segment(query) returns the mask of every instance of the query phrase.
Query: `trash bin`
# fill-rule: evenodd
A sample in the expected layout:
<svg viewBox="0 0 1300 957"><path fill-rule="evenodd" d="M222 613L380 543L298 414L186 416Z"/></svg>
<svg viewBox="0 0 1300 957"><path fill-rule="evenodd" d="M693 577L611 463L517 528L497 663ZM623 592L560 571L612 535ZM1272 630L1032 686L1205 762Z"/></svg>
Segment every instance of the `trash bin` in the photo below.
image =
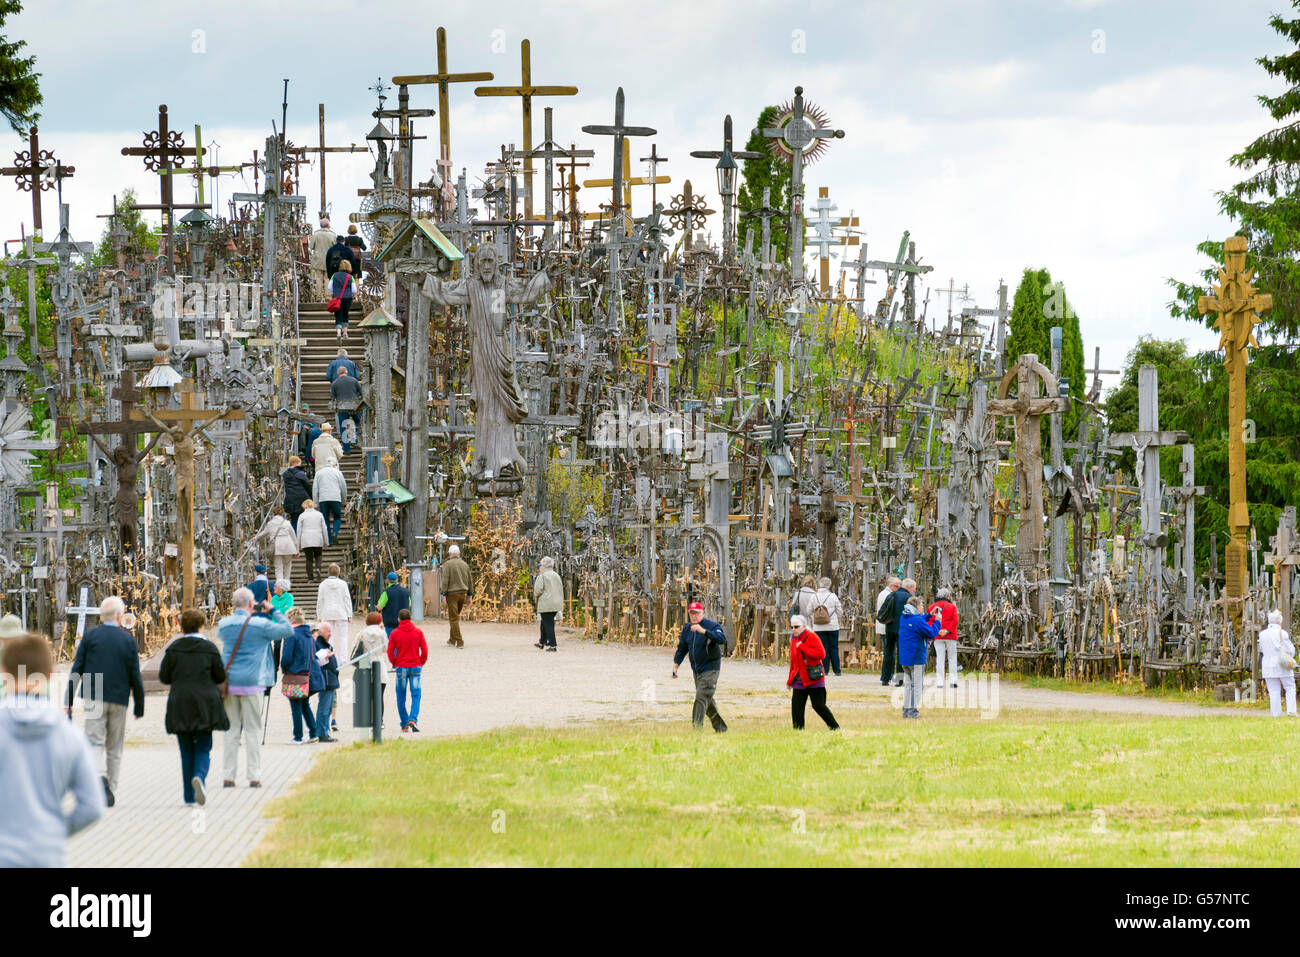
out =
<svg viewBox="0 0 1300 957"><path fill-rule="evenodd" d="M353 726L357 728L370 728L372 724L372 677L370 668L354 667L353 672Z"/></svg>

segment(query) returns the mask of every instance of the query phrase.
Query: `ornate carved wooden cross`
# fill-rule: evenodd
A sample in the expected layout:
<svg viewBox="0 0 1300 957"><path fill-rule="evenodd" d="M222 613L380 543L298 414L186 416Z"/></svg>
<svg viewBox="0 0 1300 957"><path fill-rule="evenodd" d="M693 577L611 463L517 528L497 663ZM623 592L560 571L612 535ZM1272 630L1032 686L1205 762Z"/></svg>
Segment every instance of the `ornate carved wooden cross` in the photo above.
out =
<svg viewBox="0 0 1300 957"><path fill-rule="evenodd" d="M175 227L175 209L209 209L211 204L178 204L173 201L173 178L170 172L181 157L197 157L198 149L184 146L184 139L179 132L169 129L167 107L163 103L159 108L157 131L145 132L142 147L122 147L122 156L141 156L147 169L160 175L160 204L133 204L132 209L151 209L161 211L164 229L167 239L166 262L169 275L174 275Z"/></svg>
<svg viewBox="0 0 1300 957"><path fill-rule="evenodd" d="M15 177L18 190L31 191L34 233L43 233L42 212L40 193L44 190L54 188L64 179L74 175L76 167L64 166L57 162L52 151L40 149L37 128L33 126L29 132L29 150L15 153L14 166L0 169L0 175Z"/></svg>

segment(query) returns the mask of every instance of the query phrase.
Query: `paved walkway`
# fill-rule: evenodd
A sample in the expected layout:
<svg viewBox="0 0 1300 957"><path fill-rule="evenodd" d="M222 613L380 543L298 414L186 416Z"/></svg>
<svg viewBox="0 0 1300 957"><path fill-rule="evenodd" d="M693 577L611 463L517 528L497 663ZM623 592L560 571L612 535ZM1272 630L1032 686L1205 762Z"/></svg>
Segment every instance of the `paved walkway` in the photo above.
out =
<svg viewBox="0 0 1300 957"><path fill-rule="evenodd" d="M544 653L533 647L537 626L464 623L465 649L447 646L447 622L434 620L421 626L430 640L430 657L423 674L422 735L441 736L480 732L506 726L557 726L598 719L688 720L694 685L685 662L680 679L671 679L671 649L588 642L560 630L558 653ZM242 761L238 788L221 788L222 733L215 733L206 809L187 808L182 801L178 748L163 728L166 693L149 695L143 720L128 719L127 742L116 804L101 821L69 842L70 866L234 866L256 845L271 822L261 814L267 801L285 793L321 752L344 745L292 745L289 703L277 692L271 694L261 789L248 789ZM998 683L998 707L1176 716L1251 716L1254 712L1093 693L1074 693L1025 688L1012 681ZM784 665L727 661L718 700L727 719L788 713ZM834 700L868 704L894 695L871 675L846 675L834 680ZM337 714L343 743L369 736L351 728L351 673L344 675ZM390 674L386 696L386 736L397 735L394 684Z"/></svg>

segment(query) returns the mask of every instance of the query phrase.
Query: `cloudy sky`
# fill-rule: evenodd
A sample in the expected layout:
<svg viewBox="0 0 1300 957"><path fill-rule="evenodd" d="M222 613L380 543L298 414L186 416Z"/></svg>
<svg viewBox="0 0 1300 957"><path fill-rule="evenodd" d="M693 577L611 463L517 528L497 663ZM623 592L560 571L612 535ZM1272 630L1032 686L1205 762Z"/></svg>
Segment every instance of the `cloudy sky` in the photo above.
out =
<svg viewBox="0 0 1300 957"><path fill-rule="evenodd" d="M1192 278L1202 264L1194 246L1232 230L1218 213L1213 193L1240 178L1225 160L1270 125L1255 96L1279 90L1253 60L1286 49L1266 20L1289 9L1283 0L918 0L910 2L730 2L539 0L449 5L421 0L132 1L129 6L97 0L30 0L5 32L26 42L43 76L42 144L78 171L65 188L75 239L98 239L113 194L130 185L156 203L157 179L119 149L139 143L163 103L190 146L196 122L224 164L249 159L280 119L283 79L289 78L288 132L295 142L315 143L318 103L325 102L329 145L366 142L376 78L436 71L435 29L446 26L452 71L495 73L493 84L518 84L520 39L531 39L533 83L578 86L579 95L536 100L535 140L540 140L541 106L554 105L556 138L597 149L591 176L609 176L610 139L582 135L582 124L612 122L615 89L625 88L627 123L652 127L674 194L688 178L697 191L714 191L713 161L689 158L690 149L719 149L723 115L733 114L740 146L762 107L790 99L796 84L846 133L807 174L808 195L827 185L841 215L858 215L871 256L891 259L903 230L910 230L935 287L968 286L975 304L994 305L999 278L1013 287L1025 266L1045 266L1062 281L1081 318L1087 355L1100 345L1104 367L1117 368L1140 333L1186 338L1197 347L1214 347L1217 336L1167 316L1168 277ZM505 143L522 142L518 100L475 97L470 82L452 88L452 160L475 176ZM341 154L328 158L329 196L337 217L368 178L369 156ZM12 239L30 219L30 198L0 182L0 218ZM416 128L432 137L417 146L416 173L424 179L436 153L437 119ZM318 173L302 175L309 210L318 206ZM416 87L412 106L436 107L435 90ZM221 195L253 186L237 176L222 179ZM608 195L584 190L585 209ZM52 194L47 194L46 222L57 221ZM931 296L931 316L948 301ZM633 197L640 214L649 194Z"/></svg>

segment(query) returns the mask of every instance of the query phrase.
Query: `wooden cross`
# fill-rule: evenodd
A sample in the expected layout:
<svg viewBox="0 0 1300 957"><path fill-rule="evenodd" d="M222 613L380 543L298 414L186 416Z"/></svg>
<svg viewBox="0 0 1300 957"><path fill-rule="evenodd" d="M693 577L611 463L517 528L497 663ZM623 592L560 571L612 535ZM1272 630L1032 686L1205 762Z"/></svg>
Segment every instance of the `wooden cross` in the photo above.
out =
<svg viewBox="0 0 1300 957"><path fill-rule="evenodd" d="M748 160L767 159L768 153L752 151L733 151L733 121L731 115L727 114L724 120L724 133L723 148L719 150L694 150L689 154L695 158L719 160L718 169L721 180L724 168L730 169L730 176L719 184L719 188L723 206L723 262L730 261L734 242L732 215L734 200L736 160L741 159ZM728 182L732 185L727 187Z"/></svg>
<svg viewBox="0 0 1300 957"><path fill-rule="evenodd" d="M632 177L630 142L623 140L622 182L622 203L624 226L624 231L630 233L632 229L632 186L664 184L671 182L671 178L667 176ZM615 184L613 179L592 179L583 181L582 186L590 188L612 188ZM589 213L584 216L585 219L604 219L604 213Z"/></svg>
<svg viewBox="0 0 1300 957"><path fill-rule="evenodd" d="M556 164L560 174L560 185L555 189L561 196L560 220L568 222L572 234L571 241L576 243L581 236L580 215L577 199L578 195L578 186L575 175L576 169L589 167L590 163L579 163L575 160L578 153L575 143L570 145L570 159ZM566 167L569 171L566 183L564 172Z"/></svg>
<svg viewBox="0 0 1300 957"><path fill-rule="evenodd" d="M741 537L754 539L759 542L757 569L758 581L762 582L766 547L769 540L780 541L788 539L787 533L779 532L772 532L768 530L769 511L772 495L770 491L764 497L759 530L743 530L737 533Z"/></svg>
<svg viewBox="0 0 1300 957"><path fill-rule="evenodd" d="M655 356L657 343L651 338L648 345L648 359L634 359L630 360L632 364L640 364L647 367L646 401L648 406L653 402L653 389L656 370L670 368L671 363L667 362L657 361Z"/></svg>
<svg viewBox="0 0 1300 957"><path fill-rule="evenodd" d="M1285 508L1279 519L1276 533L1270 540L1271 552L1265 554L1265 561L1273 565L1278 589L1278 606L1283 616L1282 627L1289 632L1292 630L1292 598L1291 587L1292 569L1300 564L1300 555L1297 551L1300 541L1296 536L1297 527L1295 506Z"/></svg>
<svg viewBox="0 0 1300 957"><path fill-rule="evenodd" d="M492 72L462 73L455 74L448 72L445 28L438 27L436 33L438 72L433 74L394 76L392 82L399 85L413 85L436 84L438 88L438 108L440 131L440 158L450 162L449 93L450 84L460 82L486 82L495 78Z"/></svg>
<svg viewBox="0 0 1300 957"><path fill-rule="evenodd" d="M62 179L74 176L75 167L65 167L57 162L52 151L40 149L37 129L34 125L29 132L29 150L15 153L14 166L0 169L0 175L15 177L17 189L31 191L34 233L43 233L42 210L40 195L43 190L54 188Z"/></svg>
<svg viewBox="0 0 1300 957"><path fill-rule="evenodd" d="M658 130L646 127L633 127L625 124L624 115L625 98L623 88L619 87L616 92L614 125L587 125L582 127L583 132L595 135L608 135L614 138L612 178L610 182L615 213L619 212L623 191L624 163L631 154L623 150L627 136L654 136ZM623 218L615 216L614 220L622 231Z"/></svg>
<svg viewBox="0 0 1300 957"><path fill-rule="evenodd" d="M272 335L268 338L254 338L246 340L249 345L273 347L275 355L274 362L274 382L278 392L281 383L282 357L286 346L305 346L308 340L301 338L285 338L282 331L279 309L272 308L271 314Z"/></svg>
<svg viewBox="0 0 1300 957"><path fill-rule="evenodd" d="M320 217L328 216L328 208L326 194L326 153L345 153L368 152L366 147L354 144L344 147L331 147L326 145L325 136L325 106L322 102L318 107L318 125L319 145L315 147L302 147L301 152L305 154L315 153L319 154L320 170L320 189L321 193L320 210Z"/></svg>
<svg viewBox="0 0 1300 957"><path fill-rule="evenodd" d="M188 379L181 382L181 408L176 410L133 411L131 417L138 421L150 421L172 438L177 474L177 523L181 532L180 559L182 570L182 607L193 607L195 581L193 564L194 548L193 527L194 437L207 425L220 420L241 420L245 418L244 409L237 408L226 411L205 409L195 403L193 380Z"/></svg>
<svg viewBox="0 0 1300 957"><path fill-rule="evenodd" d="M77 614L77 625L75 635L77 642L84 636L85 630L86 616L90 614L99 615L99 607L89 605L89 587L83 584L80 589L80 600L79 605L65 607L65 613L69 615Z"/></svg>
<svg viewBox="0 0 1300 957"><path fill-rule="evenodd" d="M528 154L532 149L532 97L540 96L577 95L577 86L537 86L532 83L531 68L530 41L524 38L521 42L521 84L517 86L485 87L475 87L476 96L516 96L521 99L523 123L523 151ZM524 213L526 219L532 219L532 178L533 170L531 158L526 156L523 174L527 191Z"/></svg>
<svg viewBox="0 0 1300 957"><path fill-rule="evenodd" d="M683 192L674 199L673 206L665 210L665 214L669 216L675 228L684 230L684 247L687 252L691 251L693 242L694 222L696 218L704 218L717 212L707 208L703 198L694 194L690 180L685 180L683 187Z"/></svg>
<svg viewBox="0 0 1300 957"><path fill-rule="evenodd" d="M817 207L818 217L808 221L814 228L814 238L811 244L819 247L819 268L820 290L823 296L830 293L829 263L831 246L859 245L859 236L853 235L836 236L831 232L834 227L850 229L859 225L859 217L852 216L835 219L828 215L837 207L830 201L828 187L819 187Z"/></svg>
<svg viewBox="0 0 1300 957"><path fill-rule="evenodd" d="M145 132L142 147L122 147L122 156L141 156L147 169L160 175L160 204L134 204L131 208L140 210L151 209L161 210L167 239L166 261L169 275L174 275L175 225L175 209L209 209L210 204L177 204L173 199L171 170L174 166L174 160L188 156L197 156L198 151L194 148L185 146L181 135L168 127L167 105L159 105L158 130Z"/></svg>
<svg viewBox="0 0 1300 957"><path fill-rule="evenodd" d="M1272 308L1271 294L1257 294L1252 284L1254 270L1244 268L1248 243L1245 237L1231 236L1224 243L1225 265L1219 272L1219 283L1213 287L1214 296L1199 297L1198 308L1202 314L1213 311L1219 314L1214 327L1221 332L1220 348L1224 350L1229 383L1229 504L1228 523L1232 539L1227 543L1225 594L1232 599L1245 595L1246 579L1245 555L1247 532L1250 526L1246 492L1246 447L1244 433L1246 418L1246 371L1248 347L1258 345L1253 334L1258 314ZM1240 620L1238 611L1233 618Z"/></svg>

